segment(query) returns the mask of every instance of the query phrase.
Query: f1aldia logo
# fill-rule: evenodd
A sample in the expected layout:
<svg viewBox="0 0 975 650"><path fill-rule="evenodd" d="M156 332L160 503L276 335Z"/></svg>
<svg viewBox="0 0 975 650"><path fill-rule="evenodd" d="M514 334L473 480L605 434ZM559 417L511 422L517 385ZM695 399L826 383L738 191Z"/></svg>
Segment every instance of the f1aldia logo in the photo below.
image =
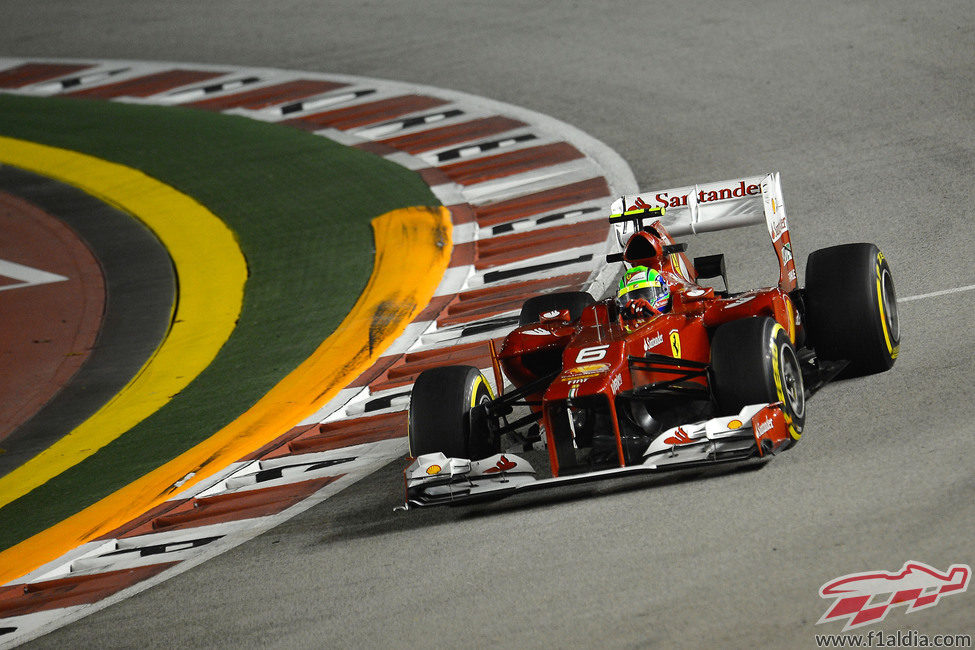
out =
<svg viewBox="0 0 975 650"><path fill-rule="evenodd" d="M898 572L874 571L845 575L829 581L821 587L819 593L822 598L835 599L832 605L816 624L847 619L843 631L883 621L891 608L905 604L908 613L935 606L943 596L960 594L967 590L972 568L966 564L951 565L944 573L921 562L909 561Z"/></svg>

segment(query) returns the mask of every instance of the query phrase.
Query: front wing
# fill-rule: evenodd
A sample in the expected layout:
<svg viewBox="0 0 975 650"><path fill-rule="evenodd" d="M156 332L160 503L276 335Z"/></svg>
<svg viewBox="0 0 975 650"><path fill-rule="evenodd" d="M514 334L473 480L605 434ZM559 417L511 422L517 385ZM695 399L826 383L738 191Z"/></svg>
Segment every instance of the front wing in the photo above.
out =
<svg viewBox="0 0 975 650"><path fill-rule="evenodd" d="M534 478L535 470L527 460L511 453L502 453L480 460L449 458L441 453L421 455L405 470L406 490L406 507L463 503L500 498L518 492L636 474L658 473L677 470L712 467L720 464L741 462L771 454L789 446L792 441L780 403L748 405L736 416L722 417L672 428L655 438L644 453L641 464L543 479Z"/></svg>

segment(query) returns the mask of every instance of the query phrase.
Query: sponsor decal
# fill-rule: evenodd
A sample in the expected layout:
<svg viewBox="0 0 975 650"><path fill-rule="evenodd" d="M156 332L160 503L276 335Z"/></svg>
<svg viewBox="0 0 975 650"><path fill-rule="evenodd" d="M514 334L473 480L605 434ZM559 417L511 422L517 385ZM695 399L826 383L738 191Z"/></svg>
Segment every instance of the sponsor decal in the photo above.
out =
<svg viewBox="0 0 975 650"><path fill-rule="evenodd" d="M823 584L818 592L823 599L834 599L833 603L817 624L835 621L846 620L843 631L882 621L893 607L904 605L909 613L937 605L944 596L961 594L967 590L971 574L971 567L966 564L954 564L943 572L921 562L909 561L899 571L891 572L880 570L844 575Z"/></svg>
<svg viewBox="0 0 975 650"><path fill-rule="evenodd" d="M622 284L626 285L632 282L643 282L647 281L647 277L648 269L643 269L641 270L632 270L627 272L625 276Z"/></svg>
<svg viewBox="0 0 975 650"><path fill-rule="evenodd" d="M742 427L743 425L742 421L736 419L731 421L727 424L727 428L732 430L736 430Z"/></svg>
<svg viewBox="0 0 975 650"><path fill-rule="evenodd" d="M622 384L623 380L621 374L616 374L611 381L611 389L613 393L617 392L620 388Z"/></svg>
<svg viewBox="0 0 975 650"><path fill-rule="evenodd" d="M428 475L434 475L439 474L442 470L442 466L434 464L430 466L425 470Z"/></svg>
<svg viewBox="0 0 975 650"><path fill-rule="evenodd" d="M693 289L695 290L688 291L686 295L692 298L696 298L704 295L706 291L699 289Z"/></svg>
<svg viewBox="0 0 975 650"><path fill-rule="evenodd" d="M794 259L791 250L792 247L791 242L787 242L782 249L782 263L785 264Z"/></svg>
<svg viewBox="0 0 975 650"><path fill-rule="evenodd" d="M783 217L772 223L771 227L772 241L775 242L782 236L782 234L788 230L785 217ZM774 204L774 198L773 200L773 206Z"/></svg>
<svg viewBox="0 0 975 650"><path fill-rule="evenodd" d="M543 328L535 328L523 331L523 334L537 336L552 335L552 332L550 330Z"/></svg>
<svg viewBox="0 0 975 650"><path fill-rule="evenodd" d="M664 439L664 444L676 446L688 444L695 442L682 428L678 427L677 431L672 435Z"/></svg>
<svg viewBox="0 0 975 650"><path fill-rule="evenodd" d="M494 467L488 469L483 473L488 474L508 471L517 467L517 463L510 460L505 456L503 454Z"/></svg>
<svg viewBox="0 0 975 650"><path fill-rule="evenodd" d="M739 181L737 185L728 186L708 191L701 190L696 193L697 203L702 204L717 201L746 197L761 194L761 187L757 184L750 184L746 185L744 181ZM637 197L627 210L642 209L650 209L656 207L674 208L687 206L690 194L670 196L667 191L656 193L652 198L655 205L648 204L642 197Z"/></svg>
<svg viewBox="0 0 975 650"><path fill-rule="evenodd" d="M560 316L561 312L557 310L549 311L541 315L542 318L548 319L552 319L556 318Z"/></svg>
<svg viewBox="0 0 975 650"><path fill-rule="evenodd" d="M644 337L644 353L655 347L663 343L663 338L662 333L658 333L655 337Z"/></svg>
<svg viewBox="0 0 975 650"><path fill-rule="evenodd" d="M580 381L606 373L610 370L609 364L591 364L589 365L579 366L566 370L562 375L561 380L571 382Z"/></svg>
<svg viewBox="0 0 975 650"><path fill-rule="evenodd" d="M671 348L674 358L681 358L681 342L679 333L677 329L671 330L669 336Z"/></svg>
<svg viewBox="0 0 975 650"><path fill-rule="evenodd" d="M748 295L750 296L745 296L727 304L725 308L730 308L739 306L744 304L754 299L756 297L753 295Z"/></svg>
<svg viewBox="0 0 975 650"><path fill-rule="evenodd" d="M773 420L770 418L755 424L755 434L758 439L770 431L773 427Z"/></svg>

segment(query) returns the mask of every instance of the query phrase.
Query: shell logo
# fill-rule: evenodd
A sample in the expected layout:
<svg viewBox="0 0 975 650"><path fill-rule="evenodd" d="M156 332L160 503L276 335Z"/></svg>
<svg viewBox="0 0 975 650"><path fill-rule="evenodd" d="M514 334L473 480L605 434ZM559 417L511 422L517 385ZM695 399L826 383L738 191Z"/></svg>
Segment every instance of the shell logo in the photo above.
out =
<svg viewBox="0 0 975 650"><path fill-rule="evenodd" d="M736 430L742 427L743 423L739 420L735 419L728 422L727 427L732 430Z"/></svg>
<svg viewBox="0 0 975 650"><path fill-rule="evenodd" d="M429 475L434 475L439 474L442 470L442 466L434 464L426 469L426 473Z"/></svg>

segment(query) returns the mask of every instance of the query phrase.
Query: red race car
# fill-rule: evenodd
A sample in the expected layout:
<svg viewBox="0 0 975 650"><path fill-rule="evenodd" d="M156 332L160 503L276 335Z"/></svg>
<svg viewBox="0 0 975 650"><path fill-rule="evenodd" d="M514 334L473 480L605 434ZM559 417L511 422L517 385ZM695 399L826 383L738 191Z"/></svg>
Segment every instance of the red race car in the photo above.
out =
<svg viewBox="0 0 975 650"><path fill-rule="evenodd" d="M439 367L422 372L413 386L409 414L409 442L414 462L406 469L407 507L502 497L516 491L625 474L708 467L726 463L762 462L799 441L805 422L805 399L836 375L853 376L889 370L898 356L899 336L894 285L888 263L876 245L863 243L839 245L813 252L807 259L805 288L799 288L778 173L621 197L609 210L623 252L606 257L609 263L622 262L625 269L617 292L600 302L584 292L542 294L525 302L519 324L492 353L494 383L500 392L506 376L512 386L497 396L480 369L464 366ZM720 276L728 287L722 254L689 260L674 236L765 222L780 266L778 285L733 294L699 282ZM537 478L531 463L520 455L546 448L551 474Z"/></svg>

